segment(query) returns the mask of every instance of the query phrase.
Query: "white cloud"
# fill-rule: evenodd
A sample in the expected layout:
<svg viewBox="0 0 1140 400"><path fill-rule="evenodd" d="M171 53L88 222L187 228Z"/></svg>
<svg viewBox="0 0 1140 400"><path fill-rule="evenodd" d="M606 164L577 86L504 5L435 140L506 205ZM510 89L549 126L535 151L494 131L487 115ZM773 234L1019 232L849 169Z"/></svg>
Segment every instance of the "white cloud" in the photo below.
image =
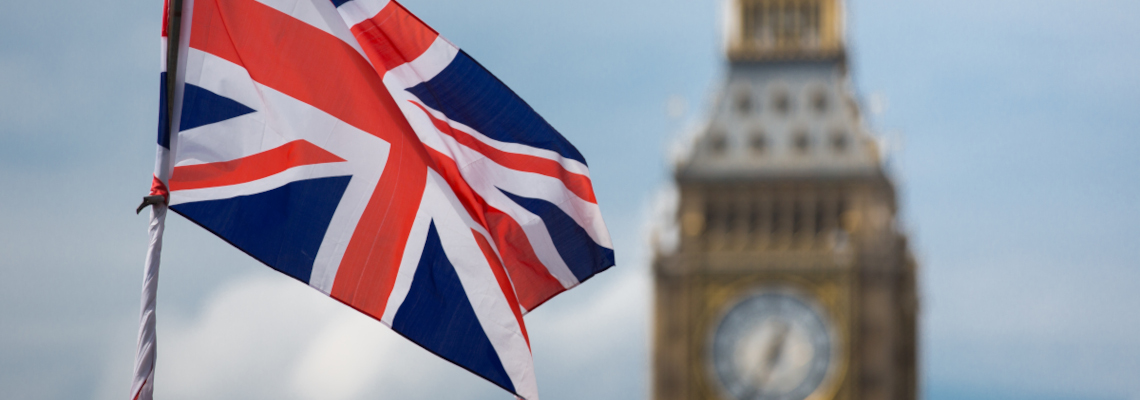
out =
<svg viewBox="0 0 1140 400"><path fill-rule="evenodd" d="M580 366L596 365L617 352L622 352L624 347L644 341L641 335L648 311L649 282L645 274L622 271L623 273L609 275L610 280L600 292L591 293L589 297L575 296L570 303L562 304L558 312L528 321L531 332L532 342L543 345L543 349L557 356L557 363Z"/></svg>
<svg viewBox="0 0 1140 400"><path fill-rule="evenodd" d="M427 352L371 318L338 303L305 286L285 277L259 274L230 280L211 294L200 312L191 318L160 315L159 324L159 355L155 397L173 399L303 399L344 400L383 397L491 399L511 398L509 394L478 377ZM540 389L545 399L566 399L624 391L639 397L644 394L645 341L648 289L647 277L641 268L603 275L587 284L593 287L567 292L558 304L527 318L536 349ZM104 383L105 389L124 385L117 381ZM585 380L596 380L598 385L579 385Z"/></svg>
<svg viewBox="0 0 1140 400"><path fill-rule="evenodd" d="M469 398L505 399L511 396L478 377L420 348L372 318L345 307L338 307L336 314L323 328L319 334L305 345L304 351L292 366L292 380L289 385L300 398L318 400L344 400L382 397L401 398L452 398L462 394Z"/></svg>
<svg viewBox="0 0 1140 400"><path fill-rule="evenodd" d="M327 324L317 337L308 344L307 348L294 366L291 385L300 396L304 398L333 400L350 399L359 394L367 388L369 382L382 375L386 353L390 353L392 333L380 323L363 316L339 315L336 319Z"/></svg>
<svg viewBox="0 0 1140 400"><path fill-rule="evenodd" d="M158 362L156 374L156 398L293 398L287 391L291 370L305 344L314 338L336 310L333 302L301 284L283 277L276 278L256 277L238 279L225 284L210 297L200 315L189 321L175 321L165 325L160 313L159 325Z"/></svg>

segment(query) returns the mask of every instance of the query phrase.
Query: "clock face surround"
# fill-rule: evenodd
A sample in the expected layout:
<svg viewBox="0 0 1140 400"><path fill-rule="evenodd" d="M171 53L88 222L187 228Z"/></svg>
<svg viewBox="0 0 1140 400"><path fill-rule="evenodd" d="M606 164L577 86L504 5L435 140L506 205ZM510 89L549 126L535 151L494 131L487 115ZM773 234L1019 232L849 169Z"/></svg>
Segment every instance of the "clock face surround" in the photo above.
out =
<svg viewBox="0 0 1140 400"><path fill-rule="evenodd" d="M725 393L733 400L805 400L825 384L837 361L837 345L828 319L814 302L792 290L768 289L752 293L732 305L718 323L713 334L710 350L713 374Z"/></svg>

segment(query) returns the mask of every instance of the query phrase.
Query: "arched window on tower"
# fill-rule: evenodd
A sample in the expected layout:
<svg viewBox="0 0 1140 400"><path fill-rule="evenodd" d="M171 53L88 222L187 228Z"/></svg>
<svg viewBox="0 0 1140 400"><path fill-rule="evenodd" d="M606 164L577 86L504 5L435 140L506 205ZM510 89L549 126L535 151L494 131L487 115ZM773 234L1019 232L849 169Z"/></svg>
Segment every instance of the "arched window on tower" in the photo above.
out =
<svg viewBox="0 0 1140 400"><path fill-rule="evenodd" d="M802 201L797 199L793 202L792 219L791 227L793 235L798 235L805 231L804 226L806 214L805 206Z"/></svg>
<svg viewBox="0 0 1140 400"><path fill-rule="evenodd" d="M712 201L708 201L705 205L705 232L717 232L722 229L722 223L721 210L719 205Z"/></svg>
<svg viewBox="0 0 1140 400"><path fill-rule="evenodd" d="M743 0L740 9L743 41L754 48L762 50L774 50L815 49L821 45L823 8L820 0Z"/></svg>
<svg viewBox="0 0 1140 400"><path fill-rule="evenodd" d="M736 91L735 98L735 107L737 115L745 116L750 115L753 109L752 94L748 88L740 88Z"/></svg>
<svg viewBox="0 0 1140 400"><path fill-rule="evenodd" d="M726 153L728 146L728 141L727 134L719 130L713 130L709 135L707 139L708 141L708 146L712 154L719 156Z"/></svg>
<svg viewBox="0 0 1140 400"><path fill-rule="evenodd" d="M745 3L742 11L745 41L750 43L754 46L761 48L767 48L771 47L774 37L772 29L772 20L769 8L770 4L762 1L754 1Z"/></svg>
<svg viewBox="0 0 1140 400"><path fill-rule="evenodd" d="M813 203L814 211L813 221L814 227L814 235L818 237L824 232L826 226L825 223L826 223L824 209L824 203L816 201L818 202Z"/></svg>
<svg viewBox="0 0 1140 400"><path fill-rule="evenodd" d="M849 138L845 131L841 130L837 130L832 133L831 140L831 146L834 152L838 153L842 153L846 151L850 144L849 142Z"/></svg>
<svg viewBox="0 0 1140 400"><path fill-rule="evenodd" d="M804 6L804 24L801 37L803 45L808 48L814 48L818 47L820 43L821 17L821 4L817 1L808 1Z"/></svg>
<svg viewBox="0 0 1140 400"><path fill-rule="evenodd" d="M747 232L751 235L755 235L760 232L763 222L764 212L762 203L758 201L753 201L749 203L747 224Z"/></svg>
<svg viewBox="0 0 1140 400"><path fill-rule="evenodd" d="M768 146L767 138L764 131L757 129L750 134L749 141L749 146L753 153L758 155L763 153L767 150Z"/></svg>
<svg viewBox="0 0 1140 400"><path fill-rule="evenodd" d="M780 233L782 221L781 216L782 212L781 211L784 203L778 199L769 202L767 222L768 221L769 236L774 236Z"/></svg>
<svg viewBox="0 0 1140 400"><path fill-rule="evenodd" d="M723 208L722 214L723 212L722 230L727 234L731 234L737 230L738 214L736 205L732 198L726 198L721 205Z"/></svg>
<svg viewBox="0 0 1140 400"><path fill-rule="evenodd" d="M807 131L800 129L793 132L793 143L794 147L798 154L803 155L807 154L810 151L811 141Z"/></svg>

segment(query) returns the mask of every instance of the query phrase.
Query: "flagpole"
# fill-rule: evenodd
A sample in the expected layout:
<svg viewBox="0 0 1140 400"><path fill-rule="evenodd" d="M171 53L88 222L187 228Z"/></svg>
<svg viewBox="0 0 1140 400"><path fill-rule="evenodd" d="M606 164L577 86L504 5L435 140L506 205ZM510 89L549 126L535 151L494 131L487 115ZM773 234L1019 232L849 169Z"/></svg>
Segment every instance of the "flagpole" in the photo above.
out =
<svg viewBox="0 0 1140 400"><path fill-rule="evenodd" d="M147 255L145 260L141 299L140 322L134 376L130 395L132 400L152 400L156 359L156 299L163 237L167 210L167 195L166 184L170 175L169 160L171 149L163 149L160 143L157 153L155 173L151 193L145 197L136 212L140 211L147 206L151 206L148 233L149 238ZM165 126L168 131L161 134L170 135L173 127L179 46L179 39L181 28L182 0L168 0L167 15L166 71L165 88Z"/></svg>

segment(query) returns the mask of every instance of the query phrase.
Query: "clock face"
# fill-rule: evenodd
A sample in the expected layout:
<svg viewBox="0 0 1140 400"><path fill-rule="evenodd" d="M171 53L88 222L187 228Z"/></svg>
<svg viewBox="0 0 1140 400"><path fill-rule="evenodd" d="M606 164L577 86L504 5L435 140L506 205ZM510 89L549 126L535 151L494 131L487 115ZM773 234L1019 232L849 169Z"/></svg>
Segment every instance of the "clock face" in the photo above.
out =
<svg viewBox="0 0 1140 400"><path fill-rule="evenodd" d="M769 291L752 295L735 304L721 320L714 334L711 346L712 367L724 390L737 400L804 400L823 384L833 363L834 345L830 328L826 319L806 300L789 292Z"/></svg>

